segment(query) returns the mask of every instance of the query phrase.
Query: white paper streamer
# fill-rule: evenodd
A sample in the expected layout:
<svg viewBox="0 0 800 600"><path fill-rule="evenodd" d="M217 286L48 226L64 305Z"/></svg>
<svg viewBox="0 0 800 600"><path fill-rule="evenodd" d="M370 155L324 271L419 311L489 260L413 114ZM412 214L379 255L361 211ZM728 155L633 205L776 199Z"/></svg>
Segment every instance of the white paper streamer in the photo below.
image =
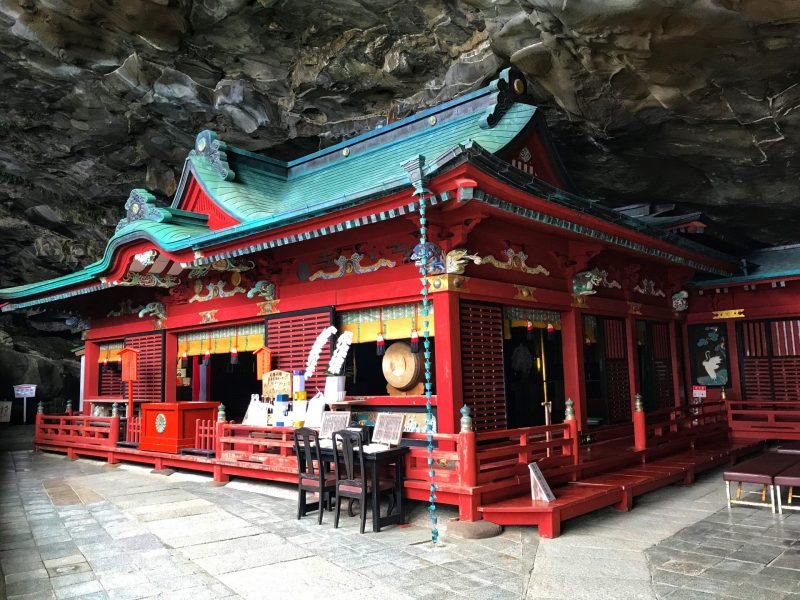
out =
<svg viewBox="0 0 800 600"><path fill-rule="evenodd" d="M336 346L328 367L327 372L332 375L339 375L342 369L353 338L353 331L346 331L338 337Z"/></svg>
<svg viewBox="0 0 800 600"><path fill-rule="evenodd" d="M305 379L307 380L313 376L323 348L328 341L330 337L337 333L337 328L334 326L329 326L320 333L311 348L307 360L305 374Z"/></svg>

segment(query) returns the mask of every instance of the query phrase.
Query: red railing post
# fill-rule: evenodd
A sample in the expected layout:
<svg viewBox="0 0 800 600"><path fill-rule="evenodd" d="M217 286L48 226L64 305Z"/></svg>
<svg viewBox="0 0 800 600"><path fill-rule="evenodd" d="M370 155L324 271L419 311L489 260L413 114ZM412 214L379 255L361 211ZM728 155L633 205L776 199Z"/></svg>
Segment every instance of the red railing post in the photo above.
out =
<svg viewBox="0 0 800 600"><path fill-rule="evenodd" d="M478 466L477 461L476 432L472 431L461 431L458 435L458 449L460 472L460 479L463 486L470 487L475 487L477 483Z"/></svg>
<svg viewBox="0 0 800 600"><path fill-rule="evenodd" d="M566 403L565 414L565 419L564 423L568 426L564 433L565 437L571 441L570 445L564 447L563 452L566 455L570 455L574 457L574 463L577 464L579 455L579 446L578 423L575 416L574 409L574 402L569 398Z"/></svg>
<svg viewBox="0 0 800 600"><path fill-rule="evenodd" d="M638 392L635 396L635 408L633 416L634 436L634 446L637 451L642 451L647 449L647 443L646 418L643 405L642 395Z"/></svg>
<svg viewBox="0 0 800 600"><path fill-rule="evenodd" d="M111 418L110 423L109 440L109 444L111 447L115 447L119 441L120 427L120 416L116 416Z"/></svg>

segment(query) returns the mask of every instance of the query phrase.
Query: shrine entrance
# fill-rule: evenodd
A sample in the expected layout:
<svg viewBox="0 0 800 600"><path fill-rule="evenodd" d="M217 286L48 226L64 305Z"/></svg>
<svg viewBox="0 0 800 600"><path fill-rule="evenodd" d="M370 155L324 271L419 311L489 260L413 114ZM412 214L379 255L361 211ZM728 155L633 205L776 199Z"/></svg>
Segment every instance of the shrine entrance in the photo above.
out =
<svg viewBox="0 0 800 600"><path fill-rule="evenodd" d="M588 315L584 315L584 361L587 413L587 423L589 427L614 425L631 422L631 400L625 325L625 319Z"/></svg>
<svg viewBox="0 0 800 600"><path fill-rule="evenodd" d="M564 387L562 341L556 314L544 315L537 314L523 320L525 314L513 307L505 307L504 341L505 387L508 428L526 427L546 424L546 410L550 410L551 424L553 415L557 415L556 420L560 419L564 411Z"/></svg>

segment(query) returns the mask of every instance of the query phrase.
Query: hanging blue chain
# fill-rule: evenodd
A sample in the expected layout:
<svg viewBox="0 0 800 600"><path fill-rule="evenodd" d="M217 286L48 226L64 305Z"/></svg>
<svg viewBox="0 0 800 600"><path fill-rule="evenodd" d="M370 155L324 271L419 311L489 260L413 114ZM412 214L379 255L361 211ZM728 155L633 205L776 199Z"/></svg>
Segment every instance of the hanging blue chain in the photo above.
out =
<svg viewBox="0 0 800 600"><path fill-rule="evenodd" d="M420 263L423 326L424 385L426 401L426 420L425 431L427 435L428 462L430 482L429 509L431 521L431 539L435 545L438 541L438 536L436 508L436 491L437 487L434 481L435 475L433 453L434 449L433 434L434 429L433 425L434 417L432 411L432 381L429 321L430 307L428 270L427 223L426 213L425 190L419 194L420 235L421 259Z"/></svg>

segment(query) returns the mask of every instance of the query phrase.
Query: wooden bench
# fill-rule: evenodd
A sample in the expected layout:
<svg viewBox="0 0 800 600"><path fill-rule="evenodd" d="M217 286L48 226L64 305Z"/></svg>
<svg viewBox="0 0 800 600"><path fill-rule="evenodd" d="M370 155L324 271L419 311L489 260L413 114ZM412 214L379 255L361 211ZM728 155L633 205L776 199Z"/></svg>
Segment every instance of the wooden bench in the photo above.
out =
<svg viewBox="0 0 800 600"><path fill-rule="evenodd" d="M752 459L743 462L726 470L722 475L726 485L726 495L728 507L734 504L756 506L769 506L774 514L776 503L775 502L774 477L789 468L800 463L800 456L790 454L764 453ZM755 502L742 500L742 483L748 483L761 485L761 502ZM731 499L730 488L730 482L737 482L736 499ZM771 497L769 503L765 502L768 490Z"/></svg>
<svg viewBox="0 0 800 600"><path fill-rule="evenodd" d="M800 455L800 442L793 442L789 443L783 444L774 449L775 452L785 454L793 454Z"/></svg>
<svg viewBox="0 0 800 600"><path fill-rule="evenodd" d="M783 509L800 511L800 506L792 506L791 504L793 497L793 491L795 487L800 487L800 452L795 456L799 461L774 477L774 485L777 489L776 490L779 514L783 514ZM788 487L787 505L782 504L782 487ZM787 456L791 456L789 453Z"/></svg>

